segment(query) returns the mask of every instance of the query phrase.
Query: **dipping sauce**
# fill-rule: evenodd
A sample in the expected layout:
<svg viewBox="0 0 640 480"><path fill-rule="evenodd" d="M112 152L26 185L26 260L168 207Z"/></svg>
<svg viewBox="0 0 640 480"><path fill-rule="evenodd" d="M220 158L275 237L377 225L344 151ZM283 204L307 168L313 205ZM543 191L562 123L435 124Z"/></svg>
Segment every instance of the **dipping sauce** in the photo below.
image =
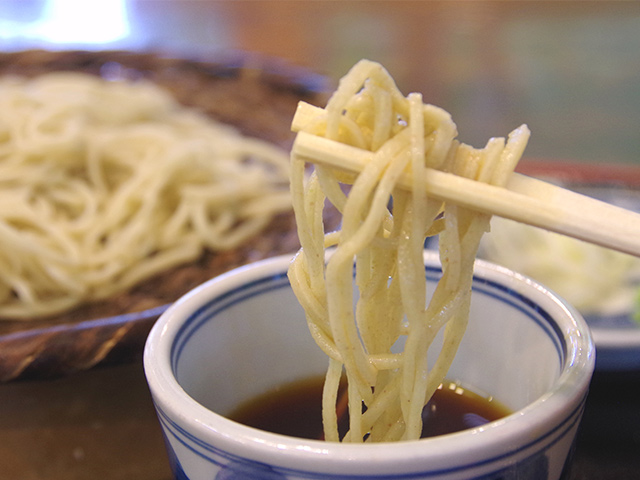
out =
<svg viewBox="0 0 640 480"><path fill-rule="evenodd" d="M323 433L321 407L324 377L320 376L290 383L259 396L243 404L227 417L242 424L270 432L308 439L323 439ZM423 425L422 438L451 433L478 426L502 418L512 412L491 397L486 398L460 386L454 382L446 381L436 392L423 411ZM341 417L339 428L342 436L347 430L348 422L346 412Z"/></svg>

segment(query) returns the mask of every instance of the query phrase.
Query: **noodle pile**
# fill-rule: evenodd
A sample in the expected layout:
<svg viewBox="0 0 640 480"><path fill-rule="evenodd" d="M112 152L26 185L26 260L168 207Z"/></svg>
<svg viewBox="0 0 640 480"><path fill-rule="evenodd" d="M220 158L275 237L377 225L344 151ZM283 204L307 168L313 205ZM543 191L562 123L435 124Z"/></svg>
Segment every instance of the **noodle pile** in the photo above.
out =
<svg viewBox="0 0 640 480"><path fill-rule="evenodd" d="M54 73L31 79L8 77L0 80L0 290L0 318L25 319L62 312L87 301L105 298L126 290L154 274L198 258L205 248L217 250L234 248L265 227L276 213L292 209L289 190L289 160L284 152L261 141L241 136L237 131L177 104L167 93L149 82L108 81L80 73Z"/></svg>
<svg viewBox="0 0 640 480"><path fill-rule="evenodd" d="M373 152L373 160L356 176L317 166L307 179L305 160L292 154L292 195L301 248L290 266L289 275L295 294L305 309L308 325L315 341L330 358L323 395L323 418L326 441L372 442L417 439L422 432L422 408L445 377L467 325L470 301L473 265L480 238L489 227L489 216L433 199L421 182L427 167L495 185L504 185L524 150L530 132L524 125L510 134L508 140L494 137L480 150L456 141L457 129L446 111L423 102L420 94L401 95L389 74L377 63L364 60L355 65L343 79L322 113L301 130ZM424 239L438 233L443 274L428 303L423 259ZM339 381L344 372L348 383L349 431L343 439L339 438L336 409ZM327 199L342 213L342 226L339 232L324 233L323 210ZM433 365L427 365L427 352L437 333L444 329L442 350ZM396 182L403 171L412 173L412 189L396 189ZM400 339L405 344L401 352L391 349ZM331 247L333 252L325 263L325 250ZM358 298L354 307L354 287Z"/></svg>

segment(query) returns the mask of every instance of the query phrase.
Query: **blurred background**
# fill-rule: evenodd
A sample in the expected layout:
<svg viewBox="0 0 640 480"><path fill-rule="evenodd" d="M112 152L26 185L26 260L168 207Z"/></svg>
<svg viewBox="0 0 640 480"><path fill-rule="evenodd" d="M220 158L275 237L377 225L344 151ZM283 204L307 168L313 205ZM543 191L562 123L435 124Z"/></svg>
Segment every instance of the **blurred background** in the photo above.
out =
<svg viewBox="0 0 640 480"><path fill-rule="evenodd" d="M536 158L631 164L640 162L640 2L532 1L308 1L112 0L7 0L0 1L0 49L7 51L31 48L66 49L129 49L163 52L192 57L210 57L233 49L276 56L337 80L361 57L383 62L404 92L421 91L427 101L452 112L464 142L481 147L489 136L504 135L522 123L527 123L534 133L526 156Z"/></svg>

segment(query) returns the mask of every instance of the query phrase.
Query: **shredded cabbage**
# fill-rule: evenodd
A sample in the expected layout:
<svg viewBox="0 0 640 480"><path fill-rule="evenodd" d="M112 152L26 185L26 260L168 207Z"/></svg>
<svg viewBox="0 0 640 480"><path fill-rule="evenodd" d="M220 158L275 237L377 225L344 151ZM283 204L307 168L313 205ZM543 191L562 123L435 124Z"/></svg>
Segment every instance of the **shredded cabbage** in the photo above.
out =
<svg viewBox="0 0 640 480"><path fill-rule="evenodd" d="M491 232L484 236L480 256L488 260L529 276L557 293L585 315L617 315L629 313L640 309L640 259L632 256L541 229L514 222L510 220L494 217L491 222Z"/></svg>

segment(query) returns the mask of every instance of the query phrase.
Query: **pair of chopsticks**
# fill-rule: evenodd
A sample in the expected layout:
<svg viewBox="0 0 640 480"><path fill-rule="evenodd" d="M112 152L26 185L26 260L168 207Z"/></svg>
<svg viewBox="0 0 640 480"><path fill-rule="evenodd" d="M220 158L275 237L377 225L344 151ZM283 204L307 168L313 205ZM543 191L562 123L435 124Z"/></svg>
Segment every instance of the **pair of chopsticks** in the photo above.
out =
<svg viewBox="0 0 640 480"><path fill-rule="evenodd" d="M571 191L546 182L517 173L513 174L505 187L498 187L433 169L427 169L424 181L430 196L481 212L506 218L555 232L625 253L640 257L640 214ZM298 132L292 149L293 153L309 163L320 164L345 171L357 173L369 162L373 154L367 151L300 131L311 119L323 114L323 110L301 101L292 122L292 130ZM411 176L404 173L399 182L400 186L411 188Z"/></svg>

